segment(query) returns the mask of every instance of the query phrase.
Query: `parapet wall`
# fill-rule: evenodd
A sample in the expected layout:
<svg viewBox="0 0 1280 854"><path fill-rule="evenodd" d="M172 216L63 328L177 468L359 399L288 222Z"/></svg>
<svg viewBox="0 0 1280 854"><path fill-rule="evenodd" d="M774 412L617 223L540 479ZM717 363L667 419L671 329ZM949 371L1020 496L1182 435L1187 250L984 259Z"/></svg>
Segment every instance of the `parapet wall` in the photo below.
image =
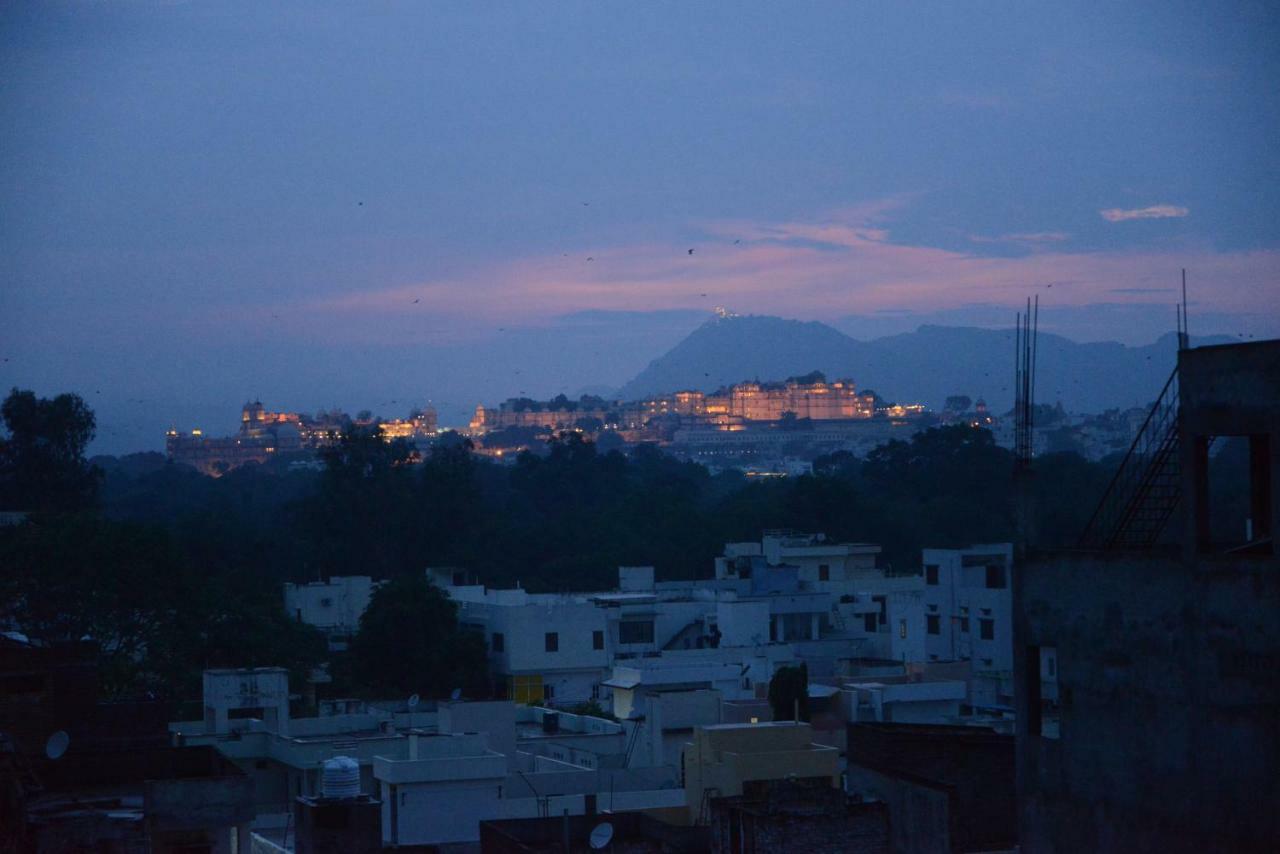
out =
<svg viewBox="0 0 1280 854"><path fill-rule="evenodd" d="M1276 773L1280 739L1280 560L1206 555L1190 560L1171 554L1147 553L1067 553L1028 561L1015 573L1015 669L1019 702L1018 778L1021 844L1025 851L1072 850L1252 850L1280 839L1280 774ZM1031 732L1026 701L1032 649L1056 648L1061 738L1054 739Z"/></svg>

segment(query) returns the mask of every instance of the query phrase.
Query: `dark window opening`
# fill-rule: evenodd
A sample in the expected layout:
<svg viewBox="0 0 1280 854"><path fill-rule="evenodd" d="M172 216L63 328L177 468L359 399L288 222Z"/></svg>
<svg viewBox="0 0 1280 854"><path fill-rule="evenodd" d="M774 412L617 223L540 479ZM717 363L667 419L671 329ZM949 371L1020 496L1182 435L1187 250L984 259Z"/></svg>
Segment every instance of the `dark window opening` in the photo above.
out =
<svg viewBox="0 0 1280 854"><path fill-rule="evenodd" d="M1196 465L1205 472L1197 478L1198 498L1197 527L1201 551L1235 550L1240 552L1269 554L1273 551L1271 523L1273 497L1271 479L1270 436L1264 435L1223 436L1211 441L1199 440Z"/></svg>
<svg viewBox="0 0 1280 854"><path fill-rule="evenodd" d="M549 632L545 634L545 652L558 652L558 632Z"/></svg>
<svg viewBox="0 0 1280 854"><path fill-rule="evenodd" d="M979 619L980 637L983 640L994 640L994 620L990 619Z"/></svg>
<svg viewBox="0 0 1280 854"><path fill-rule="evenodd" d="M251 707L243 708L229 709L227 713L228 719L262 719L265 711L263 707Z"/></svg>
<svg viewBox="0 0 1280 854"><path fill-rule="evenodd" d="M830 568L828 564L820 564L818 567L818 575L820 581L830 581Z"/></svg>
<svg viewBox="0 0 1280 854"><path fill-rule="evenodd" d="M878 614L874 613L868 613L864 615L864 630L869 633L875 633L878 628Z"/></svg>
<svg viewBox="0 0 1280 854"><path fill-rule="evenodd" d="M932 635L936 635L940 634L940 616L936 614L930 614L926 616L928 634Z"/></svg>
<svg viewBox="0 0 1280 854"><path fill-rule="evenodd" d="M619 644L648 644L654 642L654 624L653 620L637 621L633 620L629 621L625 620L619 623Z"/></svg>
<svg viewBox="0 0 1280 854"><path fill-rule="evenodd" d="M926 584L935 586L939 584L939 565L926 565L925 570Z"/></svg>
<svg viewBox="0 0 1280 854"><path fill-rule="evenodd" d="M985 586L989 589L1001 589L1005 588L1007 583L1006 578L1005 567L1000 565L986 565L986 573Z"/></svg>
<svg viewBox="0 0 1280 854"><path fill-rule="evenodd" d="M503 633L493 632L491 640L491 644L493 652L503 652L505 649L505 639Z"/></svg>
<svg viewBox="0 0 1280 854"><path fill-rule="evenodd" d="M1059 738L1060 717L1059 712L1059 688L1057 678L1056 647L1029 646L1026 651L1025 668L1026 673L1025 690L1027 701L1027 731L1029 735L1052 739Z"/></svg>
<svg viewBox="0 0 1280 854"><path fill-rule="evenodd" d="M601 630L594 630L592 634L593 650L604 650L604 632Z"/></svg>

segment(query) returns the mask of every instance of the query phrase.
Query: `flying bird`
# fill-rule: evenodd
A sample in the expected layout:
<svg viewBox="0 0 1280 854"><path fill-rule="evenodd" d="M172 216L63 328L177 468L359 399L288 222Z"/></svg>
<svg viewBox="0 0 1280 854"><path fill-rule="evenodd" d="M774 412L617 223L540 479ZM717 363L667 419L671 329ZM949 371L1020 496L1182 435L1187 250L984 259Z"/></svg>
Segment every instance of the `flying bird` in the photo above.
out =
<svg viewBox="0 0 1280 854"><path fill-rule="evenodd" d="M420 302L420 298L415 298L413 301L414 304L416 304Z"/></svg>
<svg viewBox="0 0 1280 854"><path fill-rule="evenodd" d="M733 241L734 245L737 245L741 243L740 239L736 239Z"/></svg>
<svg viewBox="0 0 1280 854"><path fill-rule="evenodd" d="M594 258L590 256L588 256L586 260L589 261L589 262L594 260Z"/></svg>
<svg viewBox="0 0 1280 854"><path fill-rule="evenodd" d="M690 248L687 250L688 254L688 255L692 256L694 253L694 248Z"/></svg>

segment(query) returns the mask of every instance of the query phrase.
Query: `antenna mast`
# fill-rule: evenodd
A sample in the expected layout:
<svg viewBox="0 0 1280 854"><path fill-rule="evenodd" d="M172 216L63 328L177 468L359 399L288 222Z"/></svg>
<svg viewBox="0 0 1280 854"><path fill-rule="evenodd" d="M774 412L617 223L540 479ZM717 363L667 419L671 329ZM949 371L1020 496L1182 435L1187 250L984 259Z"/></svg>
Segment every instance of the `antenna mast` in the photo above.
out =
<svg viewBox="0 0 1280 854"><path fill-rule="evenodd" d="M1015 445L1014 478L1017 549L1019 556L1025 554L1032 539L1032 508L1031 471L1033 451L1035 375L1038 352L1038 294L1033 300L1028 298L1025 313L1017 313L1015 340Z"/></svg>
<svg viewBox="0 0 1280 854"><path fill-rule="evenodd" d="M1190 349L1189 338L1187 307L1187 295L1186 272L1185 267L1181 271L1182 298L1179 310L1178 346L1179 350Z"/></svg>
<svg viewBox="0 0 1280 854"><path fill-rule="evenodd" d="M1025 314L1019 313L1017 317L1017 328L1015 340L1015 468L1020 471L1030 468L1033 450L1035 376L1038 344L1038 294L1034 300L1028 299Z"/></svg>

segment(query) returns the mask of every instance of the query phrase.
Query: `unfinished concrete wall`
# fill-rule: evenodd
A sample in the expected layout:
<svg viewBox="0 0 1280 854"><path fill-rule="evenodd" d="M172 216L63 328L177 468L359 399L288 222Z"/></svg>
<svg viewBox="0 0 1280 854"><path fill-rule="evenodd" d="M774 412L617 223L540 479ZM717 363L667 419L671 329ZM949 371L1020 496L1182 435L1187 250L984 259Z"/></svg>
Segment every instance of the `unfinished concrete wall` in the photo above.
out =
<svg viewBox="0 0 1280 854"><path fill-rule="evenodd" d="M1180 513L1184 547L1189 554L1220 551L1223 544L1214 542L1209 527L1209 508L1215 498L1209 492L1210 443L1217 436L1248 436L1250 444L1250 484L1251 524L1254 536L1252 552L1280 557L1280 503L1275 494L1280 485L1280 340L1253 343L1198 348L1180 351L1178 362L1180 392L1179 425L1180 468L1184 482ZM1244 542L1233 542L1226 545L1243 546Z"/></svg>
<svg viewBox="0 0 1280 854"><path fill-rule="evenodd" d="M1018 789L1021 848L1025 851L1280 851L1280 560L1263 558L1147 553L1063 553L1027 561L1015 574L1015 668L1018 702ZM1035 699L1039 647L1056 648L1060 737L1040 734Z"/></svg>

